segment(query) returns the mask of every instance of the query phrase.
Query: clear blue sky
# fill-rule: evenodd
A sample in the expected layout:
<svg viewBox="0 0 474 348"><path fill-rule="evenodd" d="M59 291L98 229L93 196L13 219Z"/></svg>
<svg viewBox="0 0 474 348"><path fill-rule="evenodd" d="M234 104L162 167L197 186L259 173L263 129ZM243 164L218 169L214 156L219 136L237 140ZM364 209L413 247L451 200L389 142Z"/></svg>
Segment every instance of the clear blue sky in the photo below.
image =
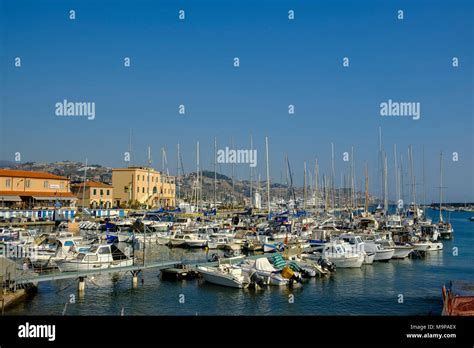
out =
<svg viewBox="0 0 474 348"><path fill-rule="evenodd" d="M0 0L0 100L1 122L0 159L13 160L14 152L21 152L23 161L85 160L109 166L124 166L123 152L128 150L129 130L133 130L133 163L142 165L146 159L146 146L151 144L155 167L160 167L159 151L166 146L171 174L176 172L176 143L181 142L185 172L195 169L195 142L200 140L202 162L205 168L211 168L214 136L218 139L219 148L230 145L232 136L236 148L248 148L250 132L259 151L257 172L265 178L264 136L269 135L272 181L280 181L284 157L288 153L296 182L302 184L303 160L311 168L318 157L322 172L330 173L331 142L335 143L337 184L342 170L347 171L347 163L342 161L342 153L355 146L358 187L363 183L363 162L369 161L371 186L375 194L378 144L378 126L382 126L384 147L388 154L389 173L393 174L393 143L397 145L403 156L406 170L407 146L413 144L417 182L422 178L422 146L425 150L427 201L438 200L439 152L444 151L447 201L474 201L473 156L473 88L474 6L472 1L363 1L157 1L74 1ZM403 117L384 118L379 115L379 103L388 100L421 102L421 119L417 121ZM92 121L82 118L63 118L55 116L55 103L63 100L96 102L96 118ZM248 178L248 165L235 165L238 179ZM296 115L287 115L288 103L296 106ZM342 57L350 57L350 68L342 68ZM22 68L14 68L14 57L22 57ZM131 68L123 68L123 57L131 57ZM178 115L178 104L186 104L186 115ZM234 56L240 58L241 67L237 69L232 66ZM453 68L450 61L454 56L459 58L459 68ZM288 9L294 9L296 20L288 21ZM186 20L178 20L179 9L186 10ZM459 152L459 162L451 161L451 152ZM405 20L397 20L398 9L404 10ZM230 165L222 165L221 172L231 174ZM394 175L389 180L389 191L394 192ZM76 20L69 20L70 9L76 10Z"/></svg>

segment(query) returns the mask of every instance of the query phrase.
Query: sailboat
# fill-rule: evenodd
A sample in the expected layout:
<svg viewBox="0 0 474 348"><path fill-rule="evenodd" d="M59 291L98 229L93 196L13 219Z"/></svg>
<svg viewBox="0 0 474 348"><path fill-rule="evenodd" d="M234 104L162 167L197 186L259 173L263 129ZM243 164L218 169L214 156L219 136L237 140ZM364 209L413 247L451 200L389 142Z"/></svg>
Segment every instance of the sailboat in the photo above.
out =
<svg viewBox="0 0 474 348"><path fill-rule="evenodd" d="M451 224L449 222L445 222L443 219L442 209L442 205L443 173L443 162L442 151L440 154L440 194L439 201L440 199L439 206L439 216L438 229L440 236L441 239L445 239L449 240L453 238L453 233L454 231Z"/></svg>

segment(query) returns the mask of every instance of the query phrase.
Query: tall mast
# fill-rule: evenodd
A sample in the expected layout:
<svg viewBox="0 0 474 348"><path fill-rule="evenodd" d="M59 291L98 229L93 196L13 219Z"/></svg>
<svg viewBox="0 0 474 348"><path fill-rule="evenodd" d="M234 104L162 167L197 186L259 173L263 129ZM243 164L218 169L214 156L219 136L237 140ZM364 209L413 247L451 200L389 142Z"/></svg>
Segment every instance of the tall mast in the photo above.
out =
<svg viewBox="0 0 474 348"><path fill-rule="evenodd" d="M443 221L442 210L442 198L443 180L443 155L441 151L440 154L440 179L439 198L439 221L441 222Z"/></svg>
<svg viewBox="0 0 474 348"><path fill-rule="evenodd" d="M217 140L215 136L214 143L214 191L213 193L214 207L216 210L217 188L217 174L216 170L217 160Z"/></svg>
<svg viewBox="0 0 474 348"><path fill-rule="evenodd" d="M365 213L368 214L369 194L368 191L368 183L369 185L368 176L368 165L366 161L365 168Z"/></svg>
<svg viewBox="0 0 474 348"><path fill-rule="evenodd" d="M399 184L398 168L397 163L397 151L396 144L394 144L394 161L395 179L395 185L396 203L396 209L397 215L399 210L398 206L398 203L400 199Z"/></svg>
<svg viewBox="0 0 474 348"><path fill-rule="evenodd" d="M318 161L316 158L315 163L315 172L314 177L315 175L314 182L314 191L315 203L315 207L317 207L319 194L319 174Z"/></svg>
<svg viewBox="0 0 474 348"><path fill-rule="evenodd" d="M350 186L351 184L350 195L351 205L352 209L356 209L355 196L355 165L354 152L354 148L352 145L351 150L351 161L350 180Z"/></svg>
<svg viewBox="0 0 474 348"><path fill-rule="evenodd" d="M292 200L291 199L291 192L289 180L289 173L288 156L286 153L285 157L285 161L286 175L286 186L288 197L288 201Z"/></svg>
<svg viewBox="0 0 474 348"><path fill-rule="evenodd" d="M150 176L151 158L151 148L152 147L148 146L148 160L147 179L147 194L146 205L147 209L149 208L148 201L149 203L150 193Z"/></svg>
<svg viewBox="0 0 474 348"><path fill-rule="evenodd" d="M252 207L253 193L253 168L250 164L250 199L251 205ZM253 141L252 134L250 134L250 148L252 154L253 152Z"/></svg>
<svg viewBox="0 0 474 348"><path fill-rule="evenodd" d="M198 213L200 210L200 176L199 157L200 152L199 147L199 141L197 141L196 152L196 162L197 166L196 173L196 193L197 209Z"/></svg>
<svg viewBox="0 0 474 348"><path fill-rule="evenodd" d="M380 188L379 186L380 192L380 196L384 195L383 194L383 156L382 137L382 129L379 125L379 160L378 177Z"/></svg>
<svg viewBox="0 0 474 348"><path fill-rule="evenodd" d="M132 157L133 159L132 152L132 130L130 127L129 134L129 154L130 158L129 165L130 166L134 165L132 163Z"/></svg>
<svg viewBox="0 0 474 348"><path fill-rule="evenodd" d="M307 195L306 188L307 184L306 183L306 161L304 161L304 180L303 197L303 210L306 210L306 198L307 200L306 193Z"/></svg>
<svg viewBox="0 0 474 348"><path fill-rule="evenodd" d="M334 145L331 141L331 166L332 170L331 177L331 192L332 206L334 209L336 205L335 198L335 174L334 155Z"/></svg>
<svg viewBox="0 0 474 348"><path fill-rule="evenodd" d="M268 211L269 216L271 212L270 199L270 179L269 160L269 154L268 141L268 137L265 137L266 151L266 171L267 187L267 191Z"/></svg>
<svg viewBox="0 0 474 348"><path fill-rule="evenodd" d="M387 161L387 157L385 154L384 159L384 207L385 215L387 215L388 211L388 170Z"/></svg>
<svg viewBox="0 0 474 348"><path fill-rule="evenodd" d="M425 184L426 180L425 173L425 148L423 144L422 151L422 161L423 169L422 173L423 187L423 205L426 205L426 189Z"/></svg>
<svg viewBox="0 0 474 348"><path fill-rule="evenodd" d="M177 147L177 164L176 188L177 198L179 201L180 197L180 175L179 171L180 155L180 145L178 142Z"/></svg>
<svg viewBox="0 0 474 348"><path fill-rule="evenodd" d="M412 184L412 197L413 205L416 206L416 186L414 172L413 158L412 145L410 145L409 148L409 153L410 169L410 173Z"/></svg>
<svg viewBox="0 0 474 348"><path fill-rule="evenodd" d="M84 220L84 216L85 200L85 196L87 172L88 159L86 157L84 172L83 188L82 203L82 221Z"/></svg>

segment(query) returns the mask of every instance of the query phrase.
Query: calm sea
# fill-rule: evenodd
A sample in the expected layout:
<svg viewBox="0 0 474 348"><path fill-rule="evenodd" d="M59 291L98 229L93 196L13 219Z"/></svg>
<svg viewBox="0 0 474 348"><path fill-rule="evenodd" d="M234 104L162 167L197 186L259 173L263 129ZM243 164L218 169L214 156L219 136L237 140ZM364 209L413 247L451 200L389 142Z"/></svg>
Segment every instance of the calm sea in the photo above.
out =
<svg viewBox="0 0 474 348"><path fill-rule="evenodd" d="M309 279L302 288L291 289L280 287L271 287L259 290L227 288L207 283L201 279L178 282L161 281L157 270L145 271L137 289L131 289L131 275L102 275L88 281L84 297L78 297L76 284L70 280L40 283L37 294L7 311L6 315L62 315L65 310L65 315L120 315L122 311L126 315L429 315L439 315L442 309L441 286L451 280L474 280L474 223L468 220L472 213L451 212L449 218L455 230L455 240L444 242L444 250L430 253L423 259L392 260L387 263L376 263L372 265L365 265L360 269L340 269L331 277ZM162 246L148 249L148 260L155 259L206 258L205 252L176 249L171 250ZM429 211L433 221L437 221L437 212ZM453 252L457 247L457 257Z"/></svg>

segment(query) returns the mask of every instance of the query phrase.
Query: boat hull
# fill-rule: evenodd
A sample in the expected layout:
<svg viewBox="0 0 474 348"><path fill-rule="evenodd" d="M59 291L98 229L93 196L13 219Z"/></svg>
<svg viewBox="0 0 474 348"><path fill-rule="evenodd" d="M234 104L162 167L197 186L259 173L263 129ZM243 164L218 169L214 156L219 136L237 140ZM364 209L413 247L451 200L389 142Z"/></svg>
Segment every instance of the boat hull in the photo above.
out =
<svg viewBox="0 0 474 348"><path fill-rule="evenodd" d="M131 266L133 265L133 259L124 259L126 260L121 260L110 262L80 262L75 260L71 260L57 261L56 262L61 272L66 272L83 271L92 270L113 268Z"/></svg>
<svg viewBox="0 0 474 348"><path fill-rule="evenodd" d="M244 282L230 275L220 273L201 268L197 269L204 279L206 281L213 284L229 287L236 288L245 288Z"/></svg>
<svg viewBox="0 0 474 348"><path fill-rule="evenodd" d="M392 259L403 259L409 256L410 253L414 250L413 247L394 247L394 255L393 253Z"/></svg>
<svg viewBox="0 0 474 348"><path fill-rule="evenodd" d="M375 255L374 261L387 261L391 259L394 254L395 250L393 249L385 249L381 250L377 250L376 254Z"/></svg>
<svg viewBox="0 0 474 348"><path fill-rule="evenodd" d="M338 257L325 256L329 261L335 264L337 268L360 268L362 265L364 261L365 257L364 255L359 255L361 256Z"/></svg>

